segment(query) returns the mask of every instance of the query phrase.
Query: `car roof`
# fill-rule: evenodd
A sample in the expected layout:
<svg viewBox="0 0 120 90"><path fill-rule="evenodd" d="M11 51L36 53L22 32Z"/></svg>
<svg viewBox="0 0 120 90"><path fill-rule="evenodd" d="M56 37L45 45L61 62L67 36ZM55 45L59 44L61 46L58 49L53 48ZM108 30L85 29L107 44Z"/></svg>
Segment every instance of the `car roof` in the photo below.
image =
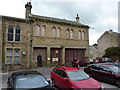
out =
<svg viewBox="0 0 120 90"><path fill-rule="evenodd" d="M101 66L113 67L117 67L115 65L109 64L102 64Z"/></svg>
<svg viewBox="0 0 120 90"><path fill-rule="evenodd" d="M60 67L55 67L55 69L60 69L66 71L70 71L81 70L75 67L71 67L63 66L58 66Z"/></svg>
<svg viewBox="0 0 120 90"><path fill-rule="evenodd" d="M14 76L24 75L31 74L38 74L42 75L42 74L35 70L18 70L20 71L16 71L11 74Z"/></svg>
<svg viewBox="0 0 120 90"><path fill-rule="evenodd" d="M108 66L113 67L111 66L115 67L114 66L113 64L93 64L96 66L105 66L110 67ZM90 66L92 66L91 64Z"/></svg>

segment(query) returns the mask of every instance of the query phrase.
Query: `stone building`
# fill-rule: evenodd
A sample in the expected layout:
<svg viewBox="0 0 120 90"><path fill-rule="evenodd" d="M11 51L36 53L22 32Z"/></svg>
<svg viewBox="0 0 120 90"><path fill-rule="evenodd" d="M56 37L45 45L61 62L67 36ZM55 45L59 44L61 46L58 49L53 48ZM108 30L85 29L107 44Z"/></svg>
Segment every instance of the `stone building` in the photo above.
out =
<svg viewBox="0 0 120 90"><path fill-rule="evenodd" d="M25 5L26 11L26 18L24 19L12 17L4 16L0 16L0 58L2 65L3 70L15 70L27 68L33 68L37 67L38 61L38 57L40 54L42 61L42 66L44 67L53 65L57 65L66 63L67 64L71 64L72 60L76 58L83 60L87 60L89 56L89 39L88 34L89 26L79 23L79 18L77 14L76 21L72 21L61 19L49 17L42 16L31 14L31 11L32 7L31 2L29 2Z"/></svg>
<svg viewBox="0 0 120 90"><path fill-rule="evenodd" d="M107 49L109 47L120 47L120 34L116 32L113 32L112 30L108 30L110 31L107 31L99 38L97 42L98 42L98 57L102 57L105 53L105 49Z"/></svg>
<svg viewBox="0 0 120 90"><path fill-rule="evenodd" d="M97 44L93 44L95 45L90 45L89 48L89 56L91 59L95 59L99 56L97 56L97 51L98 49Z"/></svg>

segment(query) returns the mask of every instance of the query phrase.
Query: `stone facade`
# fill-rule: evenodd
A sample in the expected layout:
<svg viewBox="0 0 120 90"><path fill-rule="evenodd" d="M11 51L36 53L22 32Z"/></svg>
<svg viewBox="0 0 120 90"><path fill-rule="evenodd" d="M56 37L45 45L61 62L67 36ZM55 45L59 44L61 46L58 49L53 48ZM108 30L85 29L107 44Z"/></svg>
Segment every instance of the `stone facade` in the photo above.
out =
<svg viewBox="0 0 120 90"><path fill-rule="evenodd" d="M89 39L88 34L89 26L85 25L82 24L77 21L79 21L79 18L77 18L78 20L75 20L78 22L73 21L71 21L55 18L40 16L35 15L31 14L31 11L32 6L30 2L25 5L26 9L27 10L31 10L29 11L25 11L27 12L26 19L22 19L18 18L3 16L0 17L0 36L3 36L3 38L0 38L0 58L2 61L2 66L3 70L16 70L20 69L33 68L37 67L38 62L37 61L37 56L40 54L42 57L42 62L43 66L47 66L47 67L52 65L65 64L65 63L70 64L75 57L76 57L82 60L87 60L87 59L89 56ZM20 28L20 36L20 40L16 41L9 41L8 39L9 33L10 35L8 28L9 26L13 26L14 30L13 28L14 31L17 26L21 27ZM52 37L58 32L53 32L53 29L59 29L59 35L59 36ZM15 36L17 31L14 32L16 33L12 33L15 39L18 38ZM6 63L7 60L11 60L12 57L12 63ZM44 32L42 31L41 32L37 30L42 30L44 29ZM17 64L15 63L15 59L17 62ZM69 29L70 31L68 35L68 33ZM20 61L18 63L17 59L18 60Z"/></svg>
<svg viewBox="0 0 120 90"><path fill-rule="evenodd" d="M106 31L98 40L98 57L102 57L104 55L105 51L105 49L107 49L109 47L119 47L120 39L120 34L112 31L113 30L108 30L110 31Z"/></svg>
<svg viewBox="0 0 120 90"><path fill-rule="evenodd" d="M23 19L16 18L10 17L2 16L2 37L3 35L2 44L2 54L3 52L2 57L2 63L3 69L6 69L6 67L13 70L16 69L26 68L27 66L28 60L26 59L29 59L30 55L29 53L30 49L30 43L29 45L30 41L30 23L29 23L30 21ZM5 64L6 58L6 50L7 48L11 48L12 49L16 48L20 48L20 60L18 64L13 64L15 63L9 64ZM16 42L12 41L14 42L11 41L7 41L8 36L7 32L9 24L10 25L12 25L14 29L16 26L20 26L21 28L21 35L20 40L21 38L20 42ZM22 55L22 52L25 51L27 52L26 56Z"/></svg>
<svg viewBox="0 0 120 90"><path fill-rule="evenodd" d="M0 66L2 66L2 35L3 37L2 32L2 17L0 15Z"/></svg>
<svg viewBox="0 0 120 90"><path fill-rule="evenodd" d="M95 44L90 46L89 47L89 57L93 59L96 59L98 57L97 54L98 47L97 49L97 44Z"/></svg>

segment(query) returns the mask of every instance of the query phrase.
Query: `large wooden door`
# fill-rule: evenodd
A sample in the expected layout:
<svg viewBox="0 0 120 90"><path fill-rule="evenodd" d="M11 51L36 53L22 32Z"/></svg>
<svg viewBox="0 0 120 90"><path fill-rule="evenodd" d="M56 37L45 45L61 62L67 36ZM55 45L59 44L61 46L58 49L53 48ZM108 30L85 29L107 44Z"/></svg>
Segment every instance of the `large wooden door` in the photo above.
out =
<svg viewBox="0 0 120 90"><path fill-rule="evenodd" d="M65 63L67 64L71 64L74 59L76 58L83 61L85 60L85 49L65 49Z"/></svg>
<svg viewBox="0 0 120 90"><path fill-rule="evenodd" d="M47 66L47 48L34 47L33 50L33 60L35 60L35 62L37 62L37 56L40 54L42 57L42 66ZM36 63L36 64L37 64L38 63Z"/></svg>
<svg viewBox="0 0 120 90"><path fill-rule="evenodd" d="M61 49L59 48L51 48L50 51L51 52L50 55L51 60L50 58L51 62L50 60L51 64L57 65L60 65L61 63L62 54L61 53Z"/></svg>

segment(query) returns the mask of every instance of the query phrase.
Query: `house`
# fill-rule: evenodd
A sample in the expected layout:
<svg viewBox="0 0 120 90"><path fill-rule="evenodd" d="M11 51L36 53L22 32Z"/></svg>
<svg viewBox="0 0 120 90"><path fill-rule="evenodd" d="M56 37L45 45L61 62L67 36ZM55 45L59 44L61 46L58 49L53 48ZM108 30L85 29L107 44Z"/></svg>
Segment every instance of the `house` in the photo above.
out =
<svg viewBox="0 0 120 90"><path fill-rule="evenodd" d="M12 17L6 16L0 16L0 58L3 70L15 70L31 68L36 68L38 63L38 57L40 54L42 61L42 66L44 67L48 67L52 65L58 65L66 63L67 64L71 64L72 60L75 58L81 59L82 60L86 60L89 56L89 32L89 26L80 23L80 19L78 15L77 14L76 21L71 21L63 19L56 18L43 16L31 14L32 5L31 2L27 2L27 4L25 4L26 12L25 19Z"/></svg>
<svg viewBox="0 0 120 90"><path fill-rule="evenodd" d="M107 31L99 38L97 42L98 42L98 57L102 57L105 53L105 50L109 47L119 47L120 45L120 34L116 32L113 32L113 30L108 30L110 31Z"/></svg>
<svg viewBox="0 0 120 90"><path fill-rule="evenodd" d="M98 57L97 54L98 47L97 46L99 45L95 44L94 45L90 45L89 48L89 57L92 59L96 59Z"/></svg>

